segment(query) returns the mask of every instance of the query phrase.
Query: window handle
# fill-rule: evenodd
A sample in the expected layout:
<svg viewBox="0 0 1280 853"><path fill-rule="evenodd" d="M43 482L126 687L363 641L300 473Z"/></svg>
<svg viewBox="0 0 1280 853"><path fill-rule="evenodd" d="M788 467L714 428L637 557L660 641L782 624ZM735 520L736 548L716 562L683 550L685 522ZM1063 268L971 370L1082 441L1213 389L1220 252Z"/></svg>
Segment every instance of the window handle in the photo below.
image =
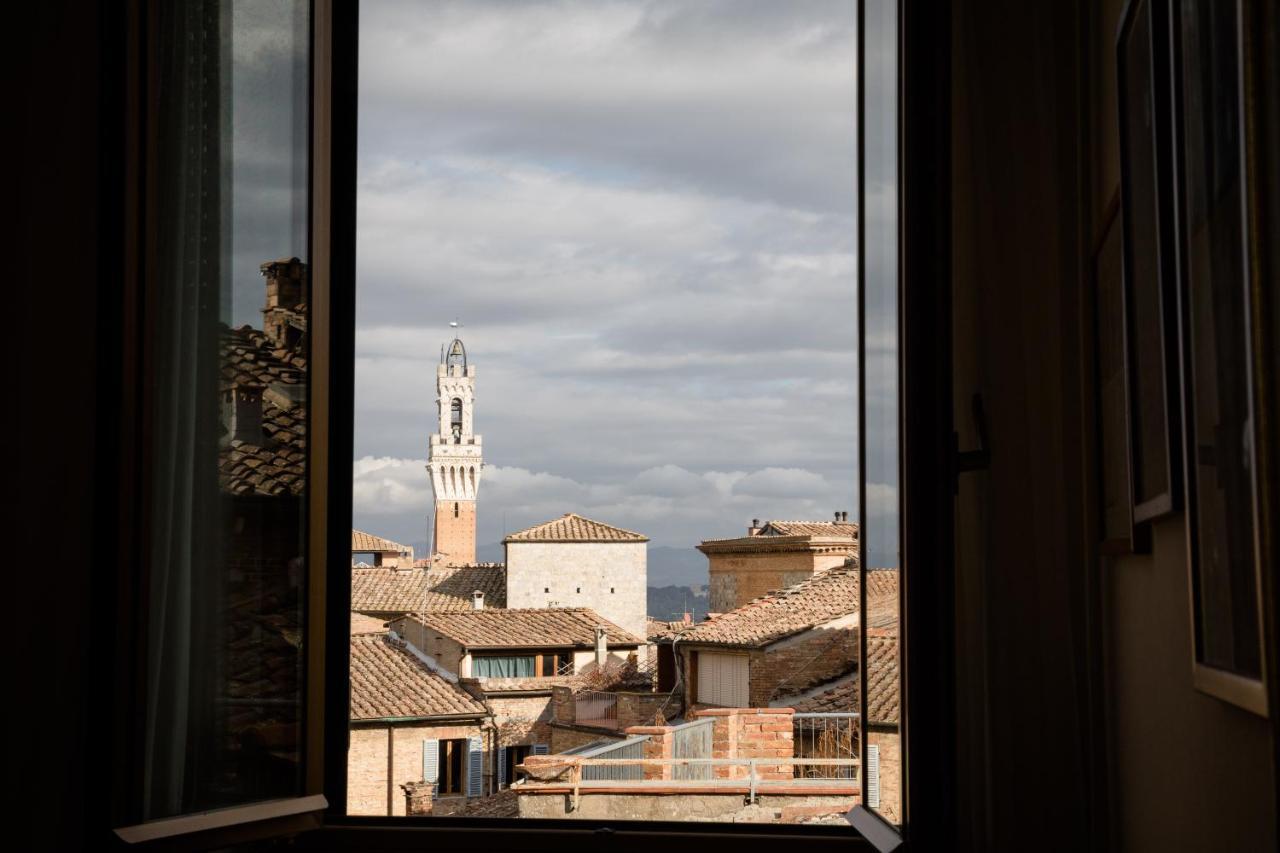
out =
<svg viewBox="0 0 1280 853"><path fill-rule="evenodd" d="M989 445L987 422L981 393L973 393L971 400L972 414L979 441L979 449L973 450L959 451L959 434L953 431L953 494L958 494L960 474L989 469L991 457Z"/></svg>

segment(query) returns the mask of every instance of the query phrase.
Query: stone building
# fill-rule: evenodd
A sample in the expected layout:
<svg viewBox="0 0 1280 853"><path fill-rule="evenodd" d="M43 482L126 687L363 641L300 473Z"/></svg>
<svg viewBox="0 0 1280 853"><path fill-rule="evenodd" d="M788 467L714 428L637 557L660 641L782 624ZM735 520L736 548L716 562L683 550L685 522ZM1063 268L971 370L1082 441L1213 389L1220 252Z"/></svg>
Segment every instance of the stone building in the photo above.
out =
<svg viewBox="0 0 1280 853"><path fill-rule="evenodd" d="M857 630L860 622L857 568L851 559L842 566L821 572L795 585L754 600L741 607L719 614L678 633L676 646L684 676L684 696L687 708L770 706L779 696L795 695L849 673L857 666ZM888 626L896 617L897 571L879 569L868 571L868 628Z"/></svg>
<svg viewBox="0 0 1280 853"><path fill-rule="evenodd" d="M493 754L489 758L499 790L514 778L514 767L528 755L547 754L551 742L552 688L575 683L576 677L609 665L620 666L638 652L644 641L586 609L488 609L410 614L390 621L392 635L404 640L434 669L458 677L459 683L483 698L493 714L497 735Z"/></svg>
<svg viewBox="0 0 1280 853"><path fill-rule="evenodd" d="M487 794L493 784L484 759L492 750L496 732L490 711L479 697L458 684L457 679L430 667L402 641L383 631L352 635L350 642L351 690L347 812L356 815L405 815L407 803L401 786L420 781L431 783L431 813L448 814L462 808L467 801Z"/></svg>
<svg viewBox="0 0 1280 853"><path fill-rule="evenodd" d="M474 564L476 557L476 503L483 465L481 436L473 433L476 366L468 364L465 347L460 339L456 338L442 349L436 377L438 415L438 432L431 434L428 457L428 471L434 495L434 519L432 552L429 557L446 565Z"/></svg>
<svg viewBox="0 0 1280 853"><path fill-rule="evenodd" d="M507 570L507 606L515 608L588 607L638 637L645 637L647 629L647 536L570 513L562 517L510 534L503 540Z"/></svg>
<svg viewBox="0 0 1280 853"><path fill-rule="evenodd" d="M753 520L746 537L703 541L697 547L709 560L709 609L714 614L734 609L773 590L786 588L820 571L841 565L858 554L858 524L847 521L847 513L837 511L832 522L802 521L770 521L761 526L758 519Z"/></svg>

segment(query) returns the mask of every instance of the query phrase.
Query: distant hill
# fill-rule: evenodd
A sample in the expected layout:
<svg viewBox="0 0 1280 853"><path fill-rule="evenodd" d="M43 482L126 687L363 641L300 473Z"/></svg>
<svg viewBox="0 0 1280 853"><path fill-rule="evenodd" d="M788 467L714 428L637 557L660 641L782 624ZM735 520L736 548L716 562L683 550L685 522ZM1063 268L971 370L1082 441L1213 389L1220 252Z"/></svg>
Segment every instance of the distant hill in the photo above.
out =
<svg viewBox="0 0 1280 853"><path fill-rule="evenodd" d="M707 589L705 585L691 586L682 586L669 585L659 587L649 586L647 593L647 612L649 616L661 620L678 620L686 609L693 614L694 621L699 621L705 618L708 608Z"/></svg>
<svg viewBox="0 0 1280 853"><path fill-rule="evenodd" d="M708 581L708 567L707 558L693 547L678 548L667 546L650 546L648 550L647 579L649 587L676 586L690 586L705 585Z"/></svg>

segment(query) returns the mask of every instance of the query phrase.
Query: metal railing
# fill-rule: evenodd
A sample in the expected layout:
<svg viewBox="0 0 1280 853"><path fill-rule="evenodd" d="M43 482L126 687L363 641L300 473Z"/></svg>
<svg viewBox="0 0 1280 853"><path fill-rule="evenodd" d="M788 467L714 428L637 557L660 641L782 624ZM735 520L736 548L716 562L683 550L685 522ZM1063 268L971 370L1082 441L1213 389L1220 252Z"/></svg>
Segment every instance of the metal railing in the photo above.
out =
<svg viewBox="0 0 1280 853"><path fill-rule="evenodd" d="M647 788L656 786L688 788L690 792L718 788L744 788L749 802L754 803L764 788L764 793L836 793L830 789L835 785L841 794L857 792L857 759L806 758L769 757L765 758L741 758L653 759L637 758L605 759L577 755L567 757L561 765L568 777L548 784L569 786L571 812L579 807L581 789L584 785L600 793L644 793ZM672 766L672 774L680 766L712 768L712 777L704 779L643 779L644 767ZM817 775L793 772L791 778L777 779L778 768L808 765L851 769L847 775L839 776L831 771ZM592 778L602 769L635 773L624 779ZM726 775L714 772L717 767L744 768L736 776L731 768ZM525 782L521 785L535 785L539 783Z"/></svg>
<svg viewBox="0 0 1280 853"><path fill-rule="evenodd" d="M833 759L856 760L852 763L828 764L809 763L804 765L796 764L794 770L796 778L823 779L856 779L856 762L859 746L858 723L859 713L794 713L793 718L793 755L798 759Z"/></svg>
<svg viewBox="0 0 1280 853"><path fill-rule="evenodd" d="M578 759L644 759L644 744L648 739L648 735L639 735L620 741L566 751L563 755L571 755ZM583 768L581 779L591 781L643 781L643 766L639 764L624 764L589 765Z"/></svg>
<svg viewBox="0 0 1280 853"><path fill-rule="evenodd" d="M574 710L576 723L587 724L606 722L616 725L618 717L618 696L614 693L595 691L586 691L578 694L574 698L575 706Z"/></svg>
<svg viewBox="0 0 1280 853"><path fill-rule="evenodd" d="M672 727L671 731L673 759L708 759L712 757L712 748L714 719L703 719ZM672 778L676 780L697 780L712 779L713 766L702 764L677 764L672 767Z"/></svg>

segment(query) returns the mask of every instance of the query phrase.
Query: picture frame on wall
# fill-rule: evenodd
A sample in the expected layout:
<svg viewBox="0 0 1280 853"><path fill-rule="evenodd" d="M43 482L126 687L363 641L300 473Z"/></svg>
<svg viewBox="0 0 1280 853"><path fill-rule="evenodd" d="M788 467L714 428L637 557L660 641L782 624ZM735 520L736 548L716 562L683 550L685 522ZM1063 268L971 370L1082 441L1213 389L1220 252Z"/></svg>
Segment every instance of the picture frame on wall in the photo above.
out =
<svg viewBox="0 0 1280 853"><path fill-rule="evenodd" d="M1143 524L1172 514L1182 509L1180 403L1174 206L1172 172L1172 128L1170 118L1169 30L1168 3L1157 0L1129 0L1117 39L1118 93L1121 165L1121 230L1124 309L1123 323L1128 440L1128 471L1134 524Z"/></svg>
<svg viewBox="0 0 1280 853"><path fill-rule="evenodd" d="M1094 247L1092 263L1093 283L1096 439L1098 447L1098 507L1099 553L1105 556L1115 556L1148 551L1150 547L1149 526L1135 527L1129 477L1129 415L1126 399L1123 273L1120 201L1118 186L1103 215Z"/></svg>
<svg viewBox="0 0 1280 853"><path fill-rule="evenodd" d="M1256 396L1264 361L1255 325L1264 283L1254 279L1252 260L1259 248L1250 244L1249 152L1245 87L1245 49L1239 3L1181 0L1173 5L1172 35L1177 203L1177 244L1181 344L1187 546L1191 612L1193 681L1197 688L1262 716L1268 713L1266 644L1264 640L1262 536L1266 533L1260 512L1259 442L1276 440L1260 427Z"/></svg>

